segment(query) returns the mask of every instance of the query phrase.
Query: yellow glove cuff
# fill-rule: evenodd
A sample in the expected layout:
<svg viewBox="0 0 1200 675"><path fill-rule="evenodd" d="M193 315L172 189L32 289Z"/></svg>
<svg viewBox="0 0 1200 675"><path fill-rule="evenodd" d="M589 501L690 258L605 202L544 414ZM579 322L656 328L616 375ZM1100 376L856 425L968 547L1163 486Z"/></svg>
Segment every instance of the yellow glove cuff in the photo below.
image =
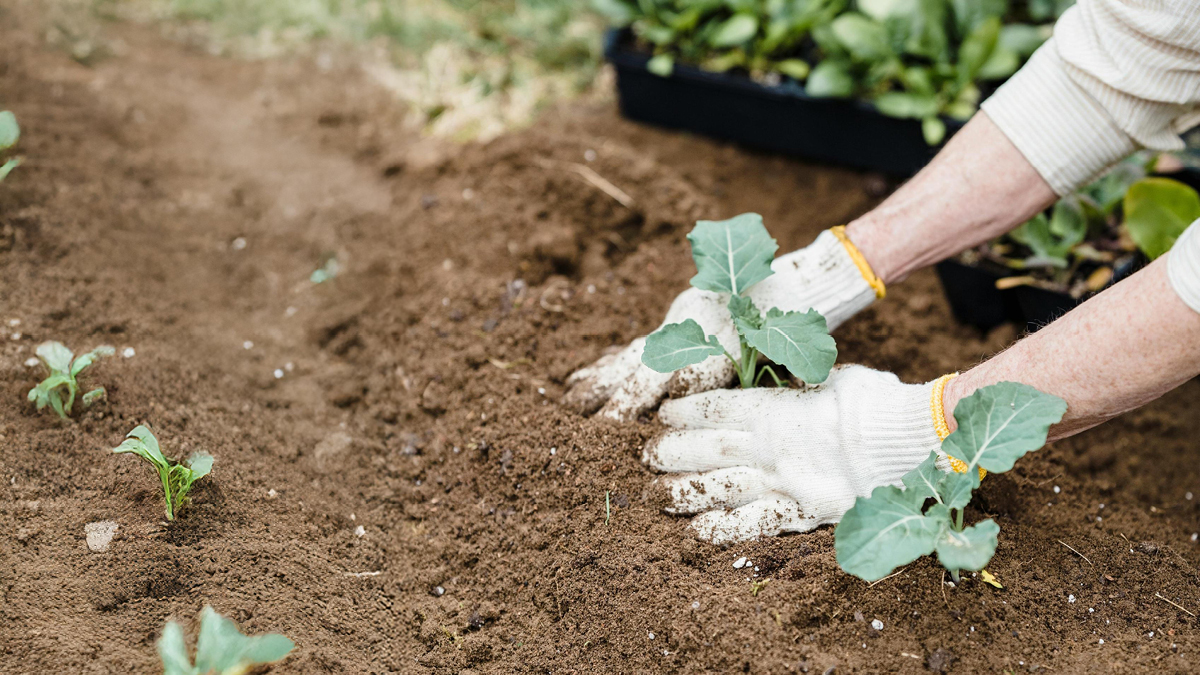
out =
<svg viewBox="0 0 1200 675"><path fill-rule="evenodd" d="M831 228L831 232L844 246L848 254L859 270L863 277L875 292L878 299L883 299L887 293L884 283L874 272L860 251L848 238L845 232L845 226L840 225Z"/></svg>
<svg viewBox="0 0 1200 675"><path fill-rule="evenodd" d="M958 376L958 373L952 373L943 376L936 380L932 389L930 407L934 429L939 440L944 441L951 433L945 419L944 400L944 390L949 381ZM958 473L965 473L968 469L968 465L961 460L947 455L952 470ZM978 470L981 479L986 476L986 471L981 466Z"/></svg>

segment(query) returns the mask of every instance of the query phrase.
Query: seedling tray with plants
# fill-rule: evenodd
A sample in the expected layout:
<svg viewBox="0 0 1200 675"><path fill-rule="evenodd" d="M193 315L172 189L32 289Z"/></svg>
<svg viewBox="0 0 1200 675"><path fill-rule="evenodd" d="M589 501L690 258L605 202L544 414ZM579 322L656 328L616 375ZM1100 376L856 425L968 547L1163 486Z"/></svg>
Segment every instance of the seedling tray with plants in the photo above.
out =
<svg viewBox="0 0 1200 675"><path fill-rule="evenodd" d="M608 32L605 54L616 70L621 110L630 119L685 130L811 159L899 175L911 175L928 162L942 142L973 114L979 101L1014 71L1050 35L1047 24L1071 2L1016 3L1006 12L1004 3L924 3L871 0L794 3L689 3L676 0L604 0L594 3L621 28Z"/></svg>
<svg viewBox="0 0 1200 675"><path fill-rule="evenodd" d="M1160 165L1175 162L1172 156L1155 157L1142 153L1130 158L1090 185L1064 198L1011 233L938 264L937 271L953 313L959 321L986 330L1009 321L1033 332L1166 252L1187 225L1200 216L1200 199L1195 188L1200 186L1200 171L1183 165L1165 174Z"/></svg>

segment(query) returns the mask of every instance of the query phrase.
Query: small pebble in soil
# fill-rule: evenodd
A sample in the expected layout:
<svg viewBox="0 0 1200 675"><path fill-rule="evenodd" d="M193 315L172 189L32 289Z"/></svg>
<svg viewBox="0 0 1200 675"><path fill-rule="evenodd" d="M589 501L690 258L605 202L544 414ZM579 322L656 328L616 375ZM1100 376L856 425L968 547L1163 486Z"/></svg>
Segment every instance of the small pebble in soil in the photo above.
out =
<svg viewBox="0 0 1200 675"><path fill-rule="evenodd" d="M132 358L136 353L133 347L126 347L121 354L124 358Z"/></svg>
<svg viewBox="0 0 1200 675"><path fill-rule="evenodd" d="M362 537L366 534L365 529L362 525L358 525L354 530L354 534L359 537Z"/></svg>
<svg viewBox="0 0 1200 675"><path fill-rule="evenodd" d="M120 526L115 521L97 521L95 522L87 523L84 528L86 541L88 548L93 552L103 552L108 550L111 542Z"/></svg>
<svg viewBox="0 0 1200 675"><path fill-rule="evenodd" d="M247 245L247 240L243 237L237 237L232 241L231 245L234 250L241 250L245 249Z"/></svg>
<svg viewBox="0 0 1200 675"><path fill-rule="evenodd" d="M700 605L701 604L697 601L693 601L693 602L691 606L693 610L695 610L699 609Z"/></svg>
<svg viewBox="0 0 1200 675"><path fill-rule="evenodd" d="M14 332L10 336L13 341L17 341L21 339L23 335L19 332Z"/></svg>
<svg viewBox="0 0 1200 675"><path fill-rule="evenodd" d="M1154 631L1151 631L1147 633L1147 637L1149 638L1153 638L1154 636Z"/></svg>
<svg viewBox="0 0 1200 675"><path fill-rule="evenodd" d="M556 448L554 447L553 446L550 450L550 455L552 456L556 455Z"/></svg>
<svg viewBox="0 0 1200 675"><path fill-rule="evenodd" d="M1071 593L1068 597L1068 603L1074 603L1076 600L1075 596Z"/></svg>
<svg viewBox="0 0 1200 675"><path fill-rule="evenodd" d="M1190 492L1186 492L1185 497L1186 500L1191 501L1193 498L1193 493L1189 491Z"/></svg>
<svg viewBox="0 0 1200 675"><path fill-rule="evenodd" d="M295 367L294 363L292 362L287 362L284 367L286 372L293 372Z"/></svg>
<svg viewBox="0 0 1200 675"><path fill-rule="evenodd" d="M273 488L272 488L268 490L267 494L269 498L274 498L278 495L277 491Z"/></svg>
<svg viewBox="0 0 1200 675"><path fill-rule="evenodd" d="M883 622L878 619L874 619L871 623L871 627L877 631L883 630L884 626Z"/></svg>
<svg viewBox="0 0 1200 675"><path fill-rule="evenodd" d="M584 152L584 157L585 161L592 162L597 158L597 154L593 149L589 149Z"/></svg>
<svg viewBox="0 0 1200 675"><path fill-rule="evenodd" d="M1056 494L1060 494L1061 490L1060 486L1054 486L1052 491Z"/></svg>
<svg viewBox="0 0 1200 675"><path fill-rule="evenodd" d="M1089 614L1094 612L1095 611L1094 608L1089 607L1088 610Z"/></svg>
<svg viewBox="0 0 1200 675"><path fill-rule="evenodd" d="M1191 536L1191 541L1193 542L1197 542L1200 538L1200 533L1193 533Z"/></svg>
<svg viewBox="0 0 1200 675"><path fill-rule="evenodd" d="M648 639L653 640L655 639L655 634L651 632L649 632L648 635Z"/></svg>
<svg viewBox="0 0 1200 675"><path fill-rule="evenodd" d="M25 367L35 367L40 363L39 359L35 357L31 357L24 362Z"/></svg>
<svg viewBox="0 0 1200 675"><path fill-rule="evenodd" d="M445 594L445 588L439 585L433 589L433 594L439 597Z"/></svg>
<svg viewBox="0 0 1200 675"><path fill-rule="evenodd" d="M546 391L544 387L539 387L537 390L540 395L545 395Z"/></svg>
<svg viewBox="0 0 1200 675"><path fill-rule="evenodd" d="M284 371L281 369L276 368L273 372L274 378L277 379L282 379L284 376Z"/></svg>
<svg viewBox="0 0 1200 675"><path fill-rule="evenodd" d="M586 289L588 294L594 294L596 291L596 286L594 285L589 284Z"/></svg>
<svg viewBox="0 0 1200 675"><path fill-rule="evenodd" d="M1099 639L1097 643L1101 645L1105 644L1105 640L1103 639Z"/></svg>
<svg viewBox="0 0 1200 675"><path fill-rule="evenodd" d="M449 306L450 302L450 300L447 296L442 299L442 305L445 306Z"/></svg>
<svg viewBox="0 0 1200 675"><path fill-rule="evenodd" d="M15 318L8 321L8 325L11 327L16 327L20 325L21 321L19 318Z"/></svg>
<svg viewBox="0 0 1200 675"><path fill-rule="evenodd" d="M748 562L747 558L743 556L739 558L733 562L733 569L740 569L744 567Z"/></svg>
<svg viewBox="0 0 1200 675"><path fill-rule="evenodd" d="M254 345L253 341L247 340L242 343L243 349L248 350L249 350L253 349Z"/></svg>
<svg viewBox="0 0 1200 675"><path fill-rule="evenodd" d="M289 318L297 313L299 310L295 307L288 306L285 311L285 317Z"/></svg>
<svg viewBox="0 0 1200 675"><path fill-rule="evenodd" d="M475 194L474 190L470 188L465 188L462 193L463 200L468 201L472 200L474 198Z"/></svg>

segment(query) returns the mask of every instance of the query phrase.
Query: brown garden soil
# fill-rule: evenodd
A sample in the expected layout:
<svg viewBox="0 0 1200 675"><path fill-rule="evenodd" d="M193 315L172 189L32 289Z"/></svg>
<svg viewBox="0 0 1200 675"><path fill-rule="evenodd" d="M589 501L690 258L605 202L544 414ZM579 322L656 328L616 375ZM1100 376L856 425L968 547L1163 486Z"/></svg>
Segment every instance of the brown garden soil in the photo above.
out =
<svg viewBox="0 0 1200 675"><path fill-rule="evenodd" d="M444 146L403 133L402 111L347 59L322 70L310 56L258 63L222 60L161 39L151 29L111 26L125 49L89 68L44 47L35 20L10 13L0 21L0 104L20 117L26 161L0 188L0 642L2 673L155 673L155 642L166 619L192 620L205 603L238 621L247 632L282 631L299 645L272 673L745 672L1195 672L1200 653L1197 625L1200 510L1184 493L1200 491L1200 383L1189 383L1146 408L1029 456L1013 472L987 479L968 519L997 518L1003 530L992 570L1006 586L1001 591L970 577L950 588L935 561L922 560L871 586L837 569L831 529L722 548L693 540L684 519L660 513L639 450L660 429L652 416L626 426L581 415L559 404L568 373L654 327L692 272L684 236L695 220L758 210L786 251L871 207L884 186L877 177L812 166L624 122L611 102L575 104L546 113L535 127L481 146ZM986 337L954 324L933 274L922 271L836 333L843 362L860 362L917 382L972 365L1017 337L1007 328ZM86 383L108 387L109 399L62 424L24 401L42 371L23 363L49 338L80 351L103 343L136 350L87 372ZM166 525L155 477L138 459L108 453L138 423L150 423L171 455L207 450L218 459L179 520ZM591 168L633 197L628 209L589 183L574 168L593 149ZM88 551L84 525L114 519L121 526L107 553ZM308 275L332 254L343 266L335 280L313 285ZM756 593L733 561L747 555L768 584Z"/></svg>

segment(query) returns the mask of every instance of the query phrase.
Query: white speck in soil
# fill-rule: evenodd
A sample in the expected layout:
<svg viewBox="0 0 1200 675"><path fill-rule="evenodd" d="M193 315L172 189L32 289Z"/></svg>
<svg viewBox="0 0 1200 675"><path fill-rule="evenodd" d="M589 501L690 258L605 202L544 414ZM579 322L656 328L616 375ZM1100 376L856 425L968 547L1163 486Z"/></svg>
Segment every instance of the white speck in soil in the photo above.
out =
<svg viewBox="0 0 1200 675"><path fill-rule="evenodd" d="M249 340L245 340L242 345L245 350L249 350L253 348L254 347L254 343Z"/></svg>
<svg viewBox="0 0 1200 675"><path fill-rule="evenodd" d="M40 363L39 359L35 357L31 357L24 362L25 367L35 367Z"/></svg>
<svg viewBox="0 0 1200 675"><path fill-rule="evenodd" d="M1147 633L1147 637L1149 638L1153 638L1155 633L1153 632L1155 631L1151 631Z"/></svg>
<svg viewBox="0 0 1200 675"><path fill-rule="evenodd" d="M584 157L585 161L590 162L595 161L597 154L593 149L589 149L584 152Z"/></svg>
<svg viewBox="0 0 1200 675"><path fill-rule="evenodd" d="M970 626L969 628L969 632L972 633L976 632L975 631L975 627L974 626Z"/></svg>
<svg viewBox="0 0 1200 675"><path fill-rule="evenodd" d="M649 632L648 635L648 639L653 640L655 639L655 634L651 632Z"/></svg>
<svg viewBox="0 0 1200 675"><path fill-rule="evenodd" d="M10 335L12 340L16 341L21 339L22 335L20 332L15 332Z"/></svg>
<svg viewBox="0 0 1200 675"><path fill-rule="evenodd" d="M1088 611L1090 615L1090 613L1094 613L1094 608L1089 607Z"/></svg>
<svg viewBox="0 0 1200 675"><path fill-rule="evenodd" d="M759 572L759 568L758 566L754 566L754 570L756 573Z"/></svg>
<svg viewBox="0 0 1200 675"><path fill-rule="evenodd" d="M1068 599L1068 603L1073 603L1077 600L1073 594L1069 594Z"/></svg>
<svg viewBox="0 0 1200 675"><path fill-rule="evenodd" d="M881 620L875 619L871 622L871 626L874 630L879 631L883 630L884 624Z"/></svg>
<svg viewBox="0 0 1200 675"><path fill-rule="evenodd" d="M362 537L366 535L365 529L362 525L358 525L354 530L355 536Z"/></svg>
<svg viewBox="0 0 1200 675"><path fill-rule="evenodd" d="M589 284L587 287L587 293L592 294L596 293L596 286L594 285Z"/></svg>
<svg viewBox="0 0 1200 675"><path fill-rule="evenodd" d="M231 243L231 247L235 250L239 251L245 249L247 245L247 240L243 237L236 237Z"/></svg>
<svg viewBox="0 0 1200 675"><path fill-rule="evenodd" d="M550 450L550 455L552 455L552 456L556 455L556 448L554 447L553 446Z"/></svg>
<svg viewBox="0 0 1200 675"><path fill-rule="evenodd" d="M1185 499L1189 501L1193 500L1193 493L1189 491L1185 493Z"/></svg>
<svg viewBox="0 0 1200 675"><path fill-rule="evenodd" d="M132 358L136 353L133 347L126 347L121 353L124 358Z"/></svg>
<svg viewBox="0 0 1200 675"><path fill-rule="evenodd" d="M110 521L98 521L87 523L84 528L86 543L90 551L97 553L107 551L111 542L119 528L118 522Z"/></svg>
<svg viewBox="0 0 1200 675"><path fill-rule="evenodd" d="M747 563L747 558L743 556L739 558L733 562L733 569L740 569L744 567Z"/></svg>
<svg viewBox="0 0 1200 675"><path fill-rule="evenodd" d="M1200 538L1200 533L1193 533L1191 536L1191 541L1193 542L1197 542Z"/></svg>
<svg viewBox="0 0 1200 675"><path fill-rule="evenodd" d="M8 325L11 327L16 327L20 325L21 321L19 318L15 318L8 321Z"/></svg>
<svg viewBox="0 0 1200 675"><path fill-rule="evenodd" d="M287 362L285 365L285 370L288 372L293 372L295 367L294 363L292 362Z"/></svg>
<svg viewBox="0 0 1200 675"><path fill-rule="evenodd" d="M1061 490L1060 486L1054 486L1052 491L1056 494L1060 494Z"/></svg>
<svg viewBox="0 0 1200 675"><path fill-rule="evenodd" d="M295 307L288 307L285 311L285 317L290 317L296 314L299 310Z"/></svg>
<svg viewBox="0 0 1200 675"><path fill-rule="evenodd" d="M953 588L955 587L955 583L952 581L947 581L946 584L948 586L951 588Z"/></svg>
<svg viewBox="0 0 1200 675"><path fill-rule="evenodd" d="M1100 503L1098 508L1102 510L1104 509L1106 505L1104 503Z"/></svg>
<svg viewBox="0 0 1200 675"><path fill-rule="evenodd" d="M544 387L539 387L537 390L540 395L545 395L546 391Z"/></svg>
<svg viewBox="0 0 1200 675"><path fill-rule="evenodd" d="M463 200L468 201L472 200L474 198L475 194L474 190L470 188L465 188L462 193Z"/></svg>
<svg viewBox="0 0 1200 675"><path fill-rule="evenodd" d="M445 594L445 590L441 585L434 587L433 591L434 595L439 597Z"/></svg>
<svg viewBox="0 0 1200 675"><path fill-rule="evenodd" d="M278 495L277 491L273 488L272 488L268 490L267 494L269 498L274 498Z"/></svg>
<svg viewBox="0 0 1200 675"><path fill-rule="evenodd" d="M273 372L275 379L282 379L284 376L284 371L281 369L275 369Z"/></svg>
<svg viewBox="0 0 1200 675"><path fill-rule="evenodd" d="M442 304L443 306L447 306L450 304L450 300L447 296L442 299Z"/></svg>
<svg viewBox="0 0 1200 675"><path fill-rule="evenodd" d="M691 606L693 610L695 610L699 609L700 605L699 601L694 601Z"/></svg>

